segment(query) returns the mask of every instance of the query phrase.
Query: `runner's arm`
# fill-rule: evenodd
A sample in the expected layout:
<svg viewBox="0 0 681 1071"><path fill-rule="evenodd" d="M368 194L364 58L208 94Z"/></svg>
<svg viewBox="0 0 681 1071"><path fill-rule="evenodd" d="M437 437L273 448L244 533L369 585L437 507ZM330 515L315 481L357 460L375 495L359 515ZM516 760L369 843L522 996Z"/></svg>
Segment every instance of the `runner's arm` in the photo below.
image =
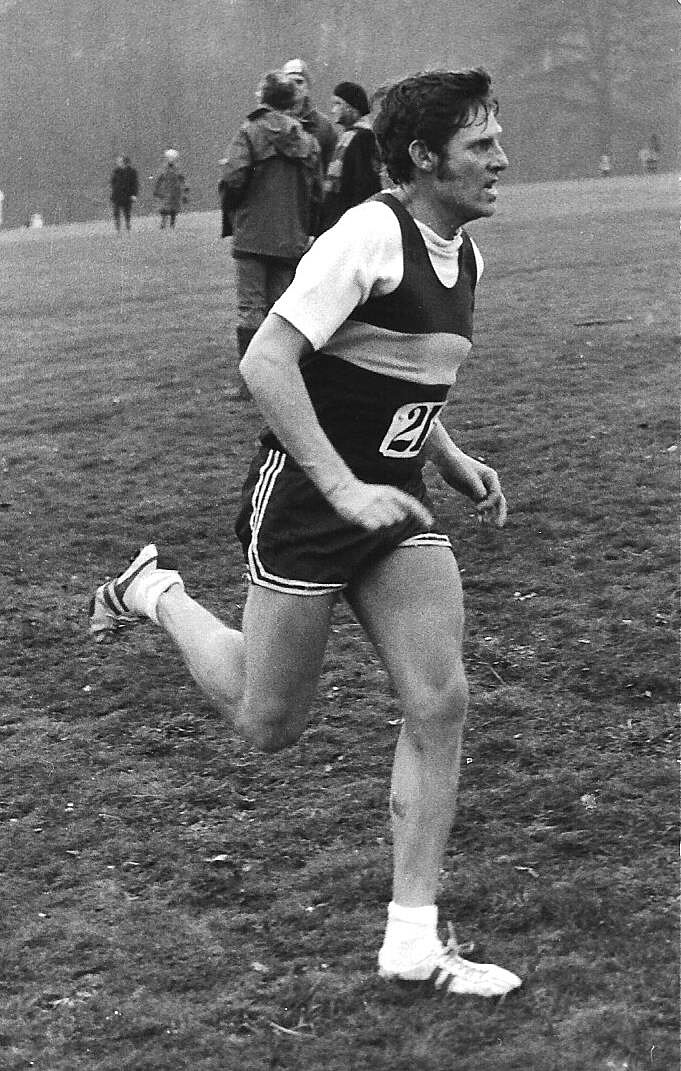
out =
<svg viewBox="0 0 681 1071"><path fill-rule="evenodd" d="M502 527L505 523L507 515L507 506L498 475L493 468L464 453L453 441L440 421L436 420L424 448L424 456L434 464L445 481L456 490L470 498L476 503L478 519L484 523L491 521L498 527Z"/></svg>

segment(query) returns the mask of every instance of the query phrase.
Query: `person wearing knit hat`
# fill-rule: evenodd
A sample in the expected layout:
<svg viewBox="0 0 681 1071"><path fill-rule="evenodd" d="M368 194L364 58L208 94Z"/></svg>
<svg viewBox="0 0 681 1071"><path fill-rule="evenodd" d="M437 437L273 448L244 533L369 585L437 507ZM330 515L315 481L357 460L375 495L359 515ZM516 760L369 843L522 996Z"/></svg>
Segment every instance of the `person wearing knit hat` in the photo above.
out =
<svg viewBox="0 0 681 1071"><path fill-rule="evenodd" d="M381 190L381 184L379 155L370 117L370 107L366 92L359 84L344 80L336 85L333 92L331 111L333 119L342 130L328 168L325 180L321 230L327 230L336 223L347 209L360 203Z"/></svg>
<svg viewBox="0 0 681 1071"><path fill-rule="evenodd" d="M369 104L366 92L359 84L348 81L343 81L336 85L333 91L334 100L332 104L332 114L334 109L338 107L338 102L350 107L357 113L352 121L353 123L369 112Z"/></svg>
<svg viewBox="0 0 681 1071"><path fill-rule="evenodd" d="M302 123L305 130L316 138L321 150L321 161L323 172L326 172L334 150L337 138L337 133L333 124L327 116L315 108L311 99L311 78L308 66L301 58L295 58L285 62L282 68L282 73L296 86L297 98L294 113Z"/></svg>

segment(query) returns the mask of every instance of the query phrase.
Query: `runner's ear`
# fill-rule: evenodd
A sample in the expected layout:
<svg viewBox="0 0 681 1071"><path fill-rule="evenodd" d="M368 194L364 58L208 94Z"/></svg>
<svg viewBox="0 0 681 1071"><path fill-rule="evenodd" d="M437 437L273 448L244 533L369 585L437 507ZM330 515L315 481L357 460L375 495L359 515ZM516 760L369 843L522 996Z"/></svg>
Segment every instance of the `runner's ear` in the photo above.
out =
<svg viewBox="0 0 681 1071"><path fill-rule="evenodd" d="M409 154L412 161L417 168L422 171L431 172L435 169L438 158L436 153L429 149L425 142L417 139L411 142L408 149Z"/></svg>

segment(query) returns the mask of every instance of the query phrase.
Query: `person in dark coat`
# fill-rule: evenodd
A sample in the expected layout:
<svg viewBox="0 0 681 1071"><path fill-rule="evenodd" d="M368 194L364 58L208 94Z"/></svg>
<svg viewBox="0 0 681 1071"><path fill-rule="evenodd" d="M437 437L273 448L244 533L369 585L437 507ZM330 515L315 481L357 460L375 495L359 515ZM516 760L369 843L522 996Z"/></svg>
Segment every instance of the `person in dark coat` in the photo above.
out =
<svg viewBox="0 0 681 1071"><path fill-rule="evenodd" d="M337 142L324 181L324 195L322 209L321 231L328 229L338 221L345 211L379 192L382 188L378 147L372 127L369 103L364 89L356 83L344 81L334 87L332 102L332 115L334 120L343 131Z"/></svg>
<svg viewBox="0 0 681 1071"><path fill-rule="evenodd" d="M114 224L117 232L120 232L122 214L127 231L131 230L131 216L132 206L138 197L138 174L136 169L132 167L130 157L123 155L118 157L110 181Z"/></svg>

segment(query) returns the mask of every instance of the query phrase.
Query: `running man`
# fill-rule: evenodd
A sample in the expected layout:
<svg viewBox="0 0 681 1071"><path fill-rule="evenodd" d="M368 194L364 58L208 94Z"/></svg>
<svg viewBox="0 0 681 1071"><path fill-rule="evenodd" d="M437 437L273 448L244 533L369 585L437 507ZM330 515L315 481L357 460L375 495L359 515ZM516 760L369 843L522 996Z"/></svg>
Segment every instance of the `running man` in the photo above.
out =
<svg viewBox="0 0 681 1071"><path fill-rule="evenodd" d="M462 660L463 606L461 582L449 538L435 527L421 473L425 460L433 461L447 484L475 501L479 520L503 526L507 507L496 471L457 448L439 419L459 366L470 350L475 285L483 269L480 254L462 225L495 212L497 178L507 166L489 76L482 70L428 73L404 79L388 91L375 130L394 189L351 209L303 257L293 283L272 309L241 360L241 373L268 424L247 478L237 527L251 578L241 632L226 627L185 592L179 573L162 567L154 544L147 545L117 579L99 586L91 603L91 632L100 640L127 622L150 618L173 638L197 684L253 745L273 752L297 741L306 725L319 676L335 600L344 595L382 659L401 701L405 718L396 749L389 797L394 841L392 898L377 966L383 978L417 982L429 979L445 992L501 997L522 983L505 968L462 959L455 942L439 940L436 898L440 868L454 816L468 688Z"/></svg>

